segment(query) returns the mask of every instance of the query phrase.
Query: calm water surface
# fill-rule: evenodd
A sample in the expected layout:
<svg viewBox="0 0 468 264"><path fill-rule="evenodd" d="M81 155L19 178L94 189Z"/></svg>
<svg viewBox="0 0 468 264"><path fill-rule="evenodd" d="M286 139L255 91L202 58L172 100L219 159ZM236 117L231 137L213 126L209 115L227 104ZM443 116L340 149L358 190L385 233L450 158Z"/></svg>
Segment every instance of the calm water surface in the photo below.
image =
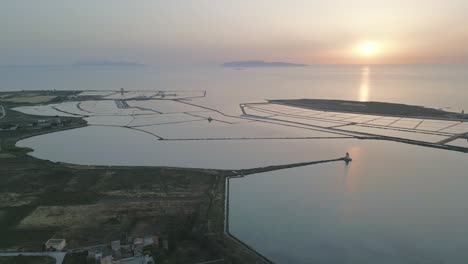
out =
<svg viewBox="0 0 468 264"><path fill-rule="evenodd" d="M428 106L439 108L448 107L453 110L468 109L468 66L449 66L445 65L425 66L330 66L326 65L297 68L256 68L234 69L215 66L194 68L120 67L0 67L0 90L46 89L77 90L95 89L99 90L106 89L117 90L123 87L128 90L208 90L209 98L203 103L234 113L240 113L237 105L241 102L253 102L266 99L297 98L325 98L398 102Z"/></svg>
<svg viewBox="0 0 468 264"><path fill-rule="evenodd" d="M299 139L291 140L238 140L216 141L161 141L154 137L145 133L124 128L91 126L77 129L57 132L30 138L19 141L16 145L34 149L31 155L43 159L86 165L122 165L145 166L167 166L201 168L232 169L238 169L316 160L341 158L351 147L363 144L360 140L352 139L320 140L322 139L304 140ZM379 144L380 142L373 141L365 144Z"/></svg>
<svg viewBox="0 0 468 264"><path fill-rule="evenodd" d="M468 156L464 154L400 144L365 144L348 149L355 160L348 166L340 162L317 165L252 175L242 178L230 180L230 229L233 234L277 263L357 263L466 263L468 255Z"/></svg>

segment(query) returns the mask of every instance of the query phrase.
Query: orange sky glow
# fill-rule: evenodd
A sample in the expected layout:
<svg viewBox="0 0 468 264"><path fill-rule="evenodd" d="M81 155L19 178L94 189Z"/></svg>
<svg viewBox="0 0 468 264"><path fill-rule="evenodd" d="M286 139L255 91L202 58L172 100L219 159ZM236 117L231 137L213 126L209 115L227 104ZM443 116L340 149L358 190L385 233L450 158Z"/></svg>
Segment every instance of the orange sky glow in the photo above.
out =
<svg viewBox="0 0 468 264"><path fill-rule="evenodd" d="M260 60L283 61L311 64L395 64L418 63L468 63L468 1L464 0L396 0L392 1L358 0L354 1L334 0L321 1L291 0L254 0L224 1L198 0L174 1L150 0L134 1L108 0L98 1L86 0L73 2L54 0L34 1L16 0L2 2L0 10L0 35L2 42L0 49L0 60L4 64L43 63L60 63L78 60L102 58L135 61L150 64L180 64L217 63L234 60Z"/></svg>

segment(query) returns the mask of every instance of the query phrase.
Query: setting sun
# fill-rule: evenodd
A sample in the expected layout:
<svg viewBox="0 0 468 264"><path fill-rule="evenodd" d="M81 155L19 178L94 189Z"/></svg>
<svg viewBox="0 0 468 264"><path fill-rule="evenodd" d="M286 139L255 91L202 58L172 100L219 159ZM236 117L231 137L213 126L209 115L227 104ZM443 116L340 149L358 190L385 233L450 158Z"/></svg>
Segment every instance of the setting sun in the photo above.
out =
<svg viewBox="0 0 468 264"><path fill-rule="evenodd" d="M375 42L368 41L366 42L360 43L357 47L357 53L362 56L369 57L373 56L378 53L380 52L380 48L379 44Z"/></svg>

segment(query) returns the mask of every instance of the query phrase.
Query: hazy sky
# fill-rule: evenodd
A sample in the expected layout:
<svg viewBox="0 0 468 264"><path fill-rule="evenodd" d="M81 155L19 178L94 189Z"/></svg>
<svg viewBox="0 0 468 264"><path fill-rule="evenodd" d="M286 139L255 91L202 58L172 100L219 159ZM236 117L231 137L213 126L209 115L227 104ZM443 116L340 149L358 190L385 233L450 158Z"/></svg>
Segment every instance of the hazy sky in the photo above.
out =
<svg viewBox="0 0 468 264"><path fill-rule="evenodd" d="M179 64L220 63L224 61L254 59L290 61L312 64L321 63L468 63L468 0L460 0L265 0L136 0L0 0L0 64L59 64L82 60L102 59L136 61L149 64ZM361 43L370 42L377 48L373 56L365 56L359 51Z"/></svg>

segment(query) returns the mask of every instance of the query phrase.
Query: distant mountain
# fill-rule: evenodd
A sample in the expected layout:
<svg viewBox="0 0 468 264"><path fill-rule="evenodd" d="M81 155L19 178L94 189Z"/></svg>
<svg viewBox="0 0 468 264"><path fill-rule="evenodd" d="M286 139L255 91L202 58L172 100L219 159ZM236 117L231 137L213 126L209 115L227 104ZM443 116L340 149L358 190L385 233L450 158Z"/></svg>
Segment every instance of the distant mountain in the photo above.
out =
<svg viewBox="0 0 468 264"><path fill-rule="evenodd" d="M222 65L224 67L301 67L308 66L305 64L299 64L284 62L273 62L257 61L253 60L255 61L241 61L227 62Z"/></svg>
<svg viewBox="0 0 468 264"><path fill-rule="evenodd" d="M50 64L12 64L8 65L0 65L1 68L46 68L57 67L70 66L68 65Z"/></svg>
<svg viewBox="0 0 468 264"><path fill-rule="evenodd" d="M73 66L118 66L135 67L139 67L146 66L146 65L134 62L120 61L108 61L102 60L104 61L79 61L74 63Z"/></svg>

